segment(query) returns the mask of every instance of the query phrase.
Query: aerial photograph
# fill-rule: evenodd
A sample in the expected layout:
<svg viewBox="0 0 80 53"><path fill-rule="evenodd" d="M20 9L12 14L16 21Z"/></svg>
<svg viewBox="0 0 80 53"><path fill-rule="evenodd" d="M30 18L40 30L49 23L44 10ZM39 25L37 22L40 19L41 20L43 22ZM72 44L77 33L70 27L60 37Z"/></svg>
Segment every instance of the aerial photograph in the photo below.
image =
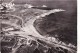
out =
<svg viewBox="0 0 80 53"><path fill-rule="evenodd" d="M77 53L77 0L0 0L0 53Z"/></svg>

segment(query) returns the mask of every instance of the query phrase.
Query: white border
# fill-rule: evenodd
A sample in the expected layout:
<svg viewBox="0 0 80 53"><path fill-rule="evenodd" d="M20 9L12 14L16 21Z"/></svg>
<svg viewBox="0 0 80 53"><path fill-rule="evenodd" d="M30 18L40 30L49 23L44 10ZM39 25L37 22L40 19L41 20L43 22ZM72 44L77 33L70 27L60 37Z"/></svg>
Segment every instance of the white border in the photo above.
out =
<svg viewBox="0 0 80 53"><path fill-rule="evenodd" d="M80 0L77 0L77 4L78 8L77 6L78 11L77 9L78 14L76 15L78 15L77 18L77 53L80 53Z"/></svg>

